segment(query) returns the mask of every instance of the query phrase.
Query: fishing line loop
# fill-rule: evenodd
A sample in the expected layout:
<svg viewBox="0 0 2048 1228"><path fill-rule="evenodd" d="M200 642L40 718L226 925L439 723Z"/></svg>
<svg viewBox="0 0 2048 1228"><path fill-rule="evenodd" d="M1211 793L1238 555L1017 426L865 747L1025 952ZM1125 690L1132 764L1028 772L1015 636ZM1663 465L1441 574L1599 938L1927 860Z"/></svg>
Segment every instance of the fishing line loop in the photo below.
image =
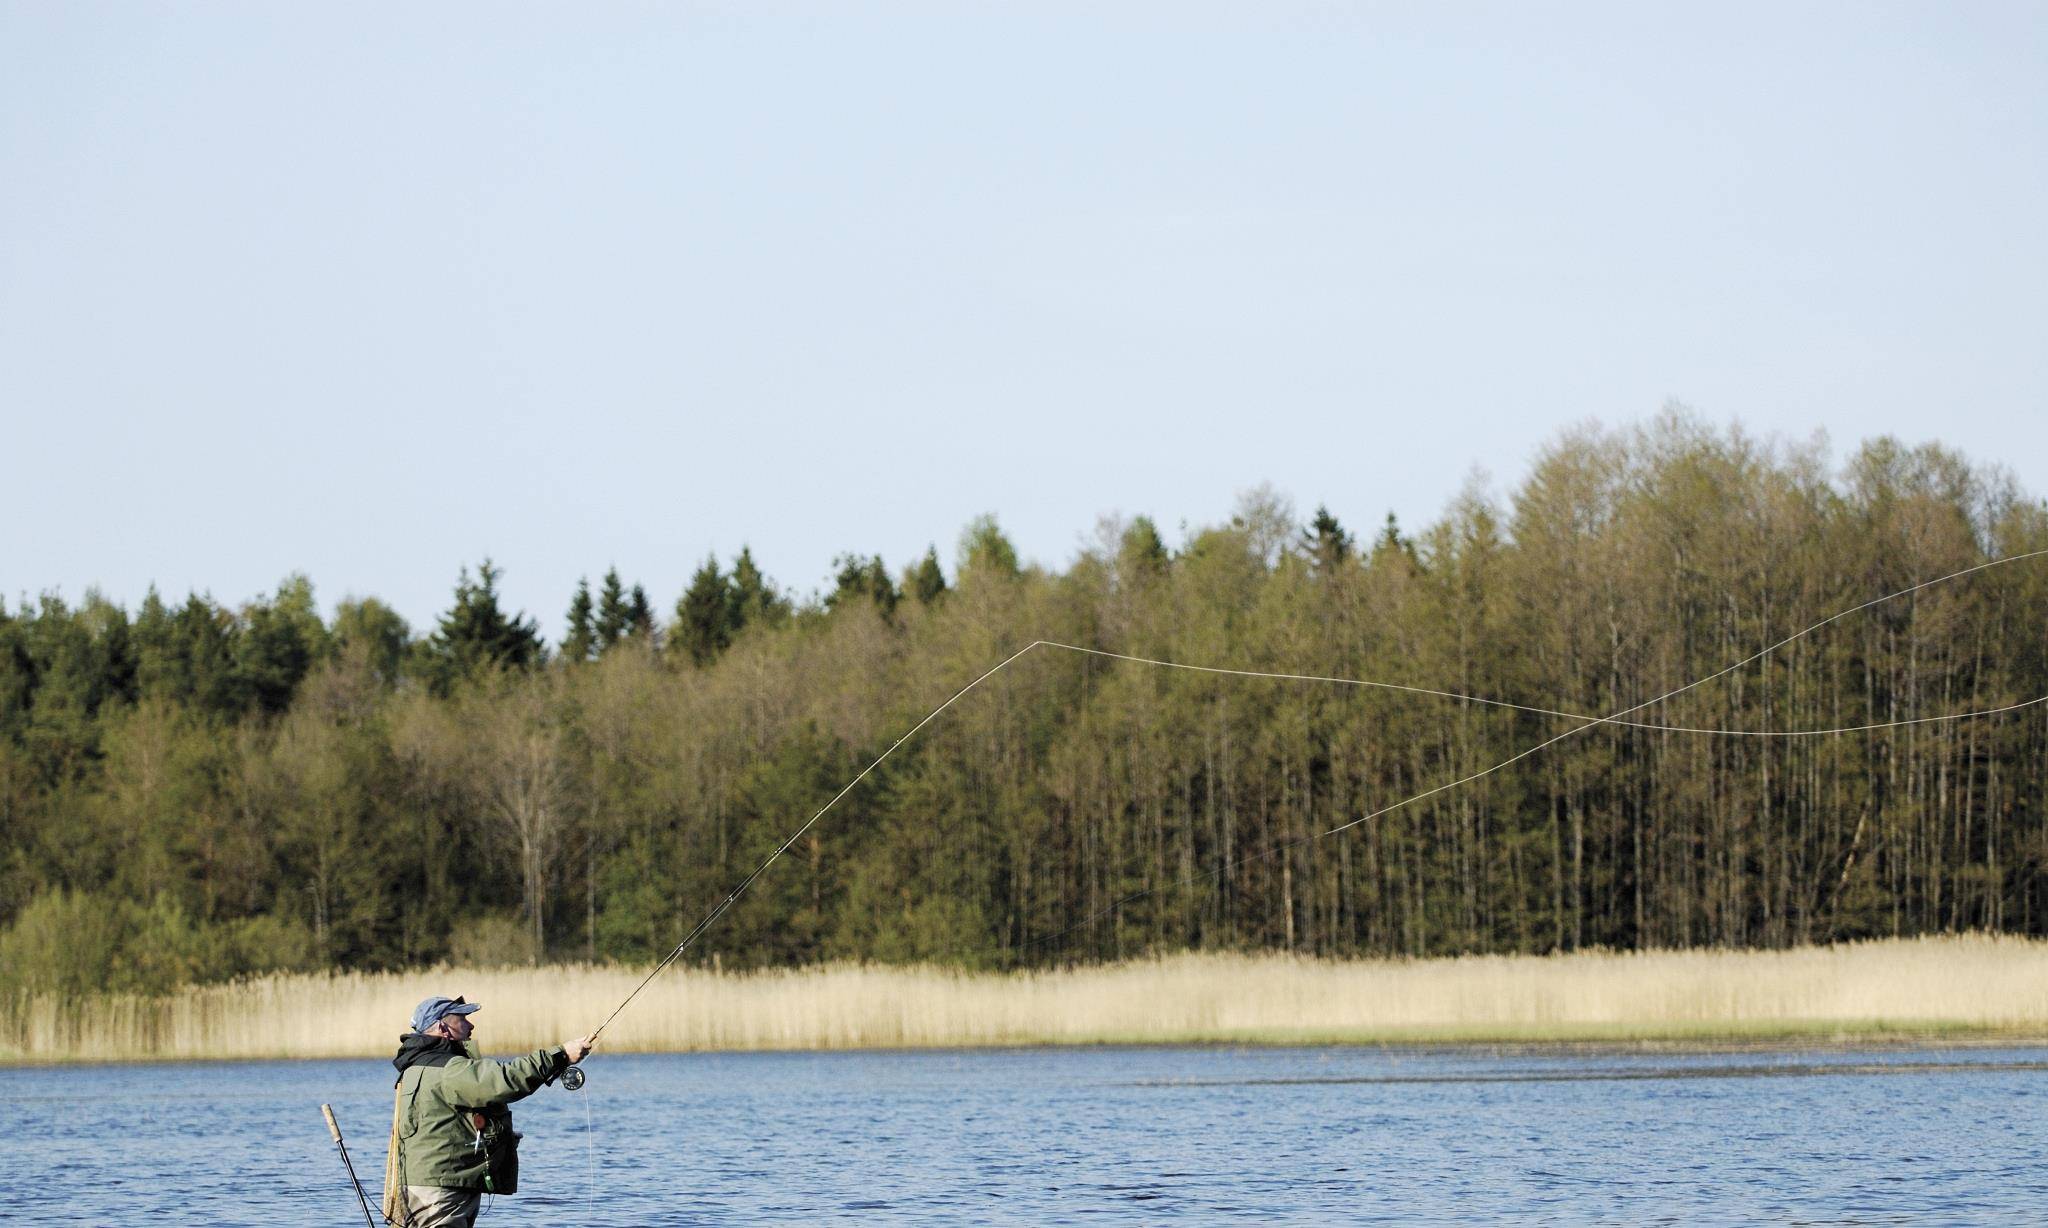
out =
<svg viewBox="0 0 2048 1228"><path fill-rule="evenodd" d="M1791 738L1865 732L1998 715L2048 702L2048 695L1997 708L1820 730L1735 730L1678 726L1632 721L1628 717L1738 670L1845 617L1919 591L1991 568L2048 556L2048 548L1987 561L1881 596L1833 614L1715 672L1616 712L1598 717L1477 696L1380 681L1202 666L1136 656L1041 639L1030 642L975 678L916 723L835 794L684 936L590 1035L592 1043L657 976L680 957L769 868L842 799L923 728L981 684L1037 648L1051 648L1148 665L1224 675L1363 686L1440 697L1583 722L1492 765L1405 798L1320 833L1275 845L1252 857L1233 860L1163 886L1183 886L1343 832L1417 802L1483 778L1587 730L1602 725L1709 736ZM1119 899L1065 929L1024 943L1028 948L1056 940L1163 888L1150 888Z"/></svg>

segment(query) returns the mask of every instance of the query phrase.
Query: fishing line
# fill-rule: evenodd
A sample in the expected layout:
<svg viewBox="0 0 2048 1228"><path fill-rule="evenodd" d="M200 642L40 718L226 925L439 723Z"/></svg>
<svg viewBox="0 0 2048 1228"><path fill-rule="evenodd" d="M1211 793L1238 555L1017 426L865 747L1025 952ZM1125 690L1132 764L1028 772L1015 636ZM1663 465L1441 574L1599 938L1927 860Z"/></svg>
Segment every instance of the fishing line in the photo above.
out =
<svg viewBox="0 0 2048 1228"><path fill-rule="evenodd" d="M1082 928L1130 902L1170 886L1183 886L1342 832L1406 806L1497 772L1587 729L1603 724L1657 731L1715 736L1808 737L1962 720L2005 713L2047 702L2048 695L1999 708L1822 730L1784 731L1747 731L1663 725L1625 719L1645 709L1724 676L1849 615L1979 571L2048 555L2047 548L1974 565L1847 608L1720 670L1625 709L1599 717L1414 686L1377 681L1200 666L1116 653L1046 640L1034 640L972 680L911 727L825 803L693 927L677 945L635 987L590 1036L592 1044L631 1002L725 913L741 895L833 807L916 734L969 692L1035 649L1046 647L1143 664L1223 675L1341 684L1423 694L1585 722L1486 768L1400 800L1324 832L1271 847L1261 853L1124 897L1066 928L1022 945L1032 946L1050 942Z"/></svg>
<svg viewBox="0 0 2048 1228"><path fill-rule="evenodd" d="M672 963L736 901L741 894L828 811L908 740L959 699L1001 670L1039 645L1035 640L977 677L912 727L829 800L693 928L677 946L636 987L589 1037L593 1045L600 1034L660 972Z"/></svg>
<svg viewBox="0 0 2048 1228"><path fill-rule="evenodd" d="M2048 548L1975 565L1868 601L1838 613L1790 635L1717 672L1675 688L1658 696L1600 719L1595 723L1621 724L1621 719L1747 666L1788 645L1850 615L1933 586L1997 566L2048 555ZM1322 836L1333 835L1415 801L1486 776L1591 727L1587 725L1560 734L1481 771L1407 799L1324 832ZM1958 714L1952 720L2012 711L2048 700L2048 695L2001 708ZM1939 718L1922 718L1910 721L1884 722L1860 727L1859 731L1928 723Z"/></svg>
<svg viewBox="0 0 2048 1228"><path fill-rule="evenodd" d="M1181 880L1128 894L1056 933L1020 944L1029 947L1051 942L1086 927L1127 904L1169 887L1186 886L1343 832L1424 799L1488 776L1600 723L1650 729L1664 728L1621 719L1740 669L1840 619L1903 596L1989 568L2048 555L2048 548L1985 562L1871 600L1839 612L1790 635L1718 671L1602 718L1572 717L1589 723L1572 728L1485 768L1405 798L1323 832L1275 844L1257 854L1224 863L1216 868L1184 876ZM1939 717L1878 723L1823 732L1858 732L2005 713L2041 704L2048 695L2002 707ZM1759 731L1750 736L1808 736L1809 731ZM1677 731L1739 736L1743 731L1671 729Z"/></svg>
<svg viewBox="0 0 2048 1228"><path fill-rule="evenodd" d="M588 1173L585 1223L590 1222L593 1215L597 1187L596 1178L596 1162L594 1146L594 1133L591 1104L592 1097L581 1097L586 1108L586 1138Z"/></svg>
<svg viewBox="0 0 2048 1228"><path fill-rule="evenodd" d="M1731 737L1776 738L1805 738L1954 721L2009 712L2048 701L2048 695L2002 707L1926 717L1808 730L1745 730L1674 725L1622 719L1630 709L1602 717L1429 688L1361 679L1204 666L1113 652L1052 641L1036 641L1031 647L1048 647L1123 661L1188 671L1252 678L1323 683L1394 690L1585 722L1589 725L1606 724L1648 731ZM1680 692L1673 692L1639 706L1648 706Z"/></svg>

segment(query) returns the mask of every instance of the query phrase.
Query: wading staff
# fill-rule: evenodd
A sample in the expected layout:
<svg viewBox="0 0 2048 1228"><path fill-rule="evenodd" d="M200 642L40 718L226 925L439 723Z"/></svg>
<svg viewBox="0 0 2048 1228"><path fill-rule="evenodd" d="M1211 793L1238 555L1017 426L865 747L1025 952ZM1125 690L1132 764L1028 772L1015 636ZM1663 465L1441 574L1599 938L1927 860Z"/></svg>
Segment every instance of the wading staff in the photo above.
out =
<svg viewBox="0 0 2048 1228"><path fill-rule="evenodd" d="M367 1200L348 1153L337 1120L329 1104L323 1103L320 1107L328 1128L345 1164L348 1174L359 1200L368 1228L376 1228Z"/></svg>

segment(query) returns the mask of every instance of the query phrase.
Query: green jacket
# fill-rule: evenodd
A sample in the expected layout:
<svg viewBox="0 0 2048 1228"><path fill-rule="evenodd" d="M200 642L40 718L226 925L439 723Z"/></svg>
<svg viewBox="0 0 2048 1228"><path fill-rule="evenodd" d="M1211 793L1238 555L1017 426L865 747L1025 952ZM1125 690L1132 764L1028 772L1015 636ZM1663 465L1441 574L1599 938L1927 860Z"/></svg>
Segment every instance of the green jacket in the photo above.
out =
<svg viewBox="0 0 2048 1228"><path fill-rule="evenodd" d="M542 1049L506 1063L480 1058L475 1045L408 1033L394 1062L400 1073L396 1087L390 1175L397 1185L417 1185L511 1194L517 1190L517 1135L507 1105L532 1093L568 1067L562 1048Z"/></svg>

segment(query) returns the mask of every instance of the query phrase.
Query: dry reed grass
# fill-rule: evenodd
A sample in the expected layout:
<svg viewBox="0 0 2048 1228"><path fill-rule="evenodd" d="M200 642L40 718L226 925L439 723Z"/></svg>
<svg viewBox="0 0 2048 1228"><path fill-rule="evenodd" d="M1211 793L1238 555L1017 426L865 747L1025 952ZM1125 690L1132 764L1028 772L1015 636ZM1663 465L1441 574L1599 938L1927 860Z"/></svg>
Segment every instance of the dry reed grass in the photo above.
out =
<svg viewBox="0 0 2048 1228"><path fill-rule="evenodd" d="M1887 941L1779 952L1704 951L1396 961L1322 961L1282 956L1188 955L1066 971L1002 974L845 965L736 974L672 968L649 988L603 1037L608 1051L881 1048L1116 1043L1523 1042L1855 1037L1896 1033L2048 1035L2048 942L1979 936ZM281 976L191 989L170 997L16 1002L0 1016L0 1056L21 1060L382 1056L391 1050L416 1000L430 993L461 993L484 1003L478 1037L492 1053L522 1050L590 1030L629 992L645 970L576 966L515 970Z"/></svg>

